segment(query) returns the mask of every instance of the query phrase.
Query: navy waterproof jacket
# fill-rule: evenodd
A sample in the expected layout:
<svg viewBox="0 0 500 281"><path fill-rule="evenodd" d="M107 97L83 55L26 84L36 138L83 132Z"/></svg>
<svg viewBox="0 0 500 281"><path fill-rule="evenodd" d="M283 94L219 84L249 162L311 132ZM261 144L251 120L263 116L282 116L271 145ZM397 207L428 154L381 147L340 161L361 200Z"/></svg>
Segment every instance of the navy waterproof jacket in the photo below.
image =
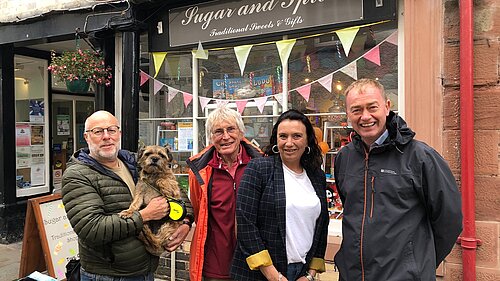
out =
<svg viewBox="0 0 500 281"><path fill-rule="evenodd" d="M404 120L391 111L386 121L389 136L383 144L373 148L368 153L359 135L354 136L353 141L339 151L334 163L336 184L344 207L344 213L342 230L343 236L342 246L334 258L340 273L340 280L356 281L435 280L436 267L449 253L462 229L461 197L454 178L445 160L433 149L424 143L413 139L415 134L406 124Z"/></svg>

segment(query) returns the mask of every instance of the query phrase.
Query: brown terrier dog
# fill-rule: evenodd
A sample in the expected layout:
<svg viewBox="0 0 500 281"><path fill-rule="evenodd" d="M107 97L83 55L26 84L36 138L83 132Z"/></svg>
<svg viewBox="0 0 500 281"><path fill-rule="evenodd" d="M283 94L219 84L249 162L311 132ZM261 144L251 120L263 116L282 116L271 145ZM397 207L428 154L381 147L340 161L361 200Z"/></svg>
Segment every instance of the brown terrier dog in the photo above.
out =
<svg viewBox="0 0 500 281"><path fill-rule="evenodd" d="M143 208L154 198L162 196L168 200L169 198L180 199L180 190L174 174L171 169L170 164L172 160L172 156L168 148L160 146L153 145L147 146L141 149L138 154L138 162L139 178L135 190L134 198L129 208L119 213L122 218L128 218L132 217L133 212ZM150 221L145 224L139 236L139 237L145 244L146 249L153 255L159 256L164 252L168 242L168 239L182 223L182 221L174 221L167 217L158 221Z"/></svg>

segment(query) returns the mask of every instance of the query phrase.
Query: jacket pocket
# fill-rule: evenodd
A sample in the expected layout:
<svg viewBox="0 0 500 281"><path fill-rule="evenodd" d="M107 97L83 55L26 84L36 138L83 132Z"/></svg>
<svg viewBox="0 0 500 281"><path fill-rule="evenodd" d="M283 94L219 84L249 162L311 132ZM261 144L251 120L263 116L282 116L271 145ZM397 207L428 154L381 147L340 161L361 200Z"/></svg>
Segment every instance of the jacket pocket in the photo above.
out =
<svg viewBox="0 0 500 281"><path fill-rule="evenodd" d="M414 254L414 245L412 241L409 241L406 245L404 249L403 257L404 263L403 261L405 272L409 273L409 279L403 278L400 280L410 280L421 281L420 276Z"/></svg>

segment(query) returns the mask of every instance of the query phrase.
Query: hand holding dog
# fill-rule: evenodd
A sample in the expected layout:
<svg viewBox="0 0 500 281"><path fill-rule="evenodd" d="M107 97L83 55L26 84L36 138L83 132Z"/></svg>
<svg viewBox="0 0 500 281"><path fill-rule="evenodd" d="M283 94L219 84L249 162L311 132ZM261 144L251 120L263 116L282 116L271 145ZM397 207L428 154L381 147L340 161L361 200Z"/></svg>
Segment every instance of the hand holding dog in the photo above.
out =
<svg viewBox="0 0 500 281"><path fill-rule="evenodd" d="M181 224L168 240L167 246L165 249L170 252L175 251L182 243L184 241L190 230L189 226L185 224Z"/></svg>
<svg viewBox="0 0 500 281"><path fill-rule="evenodd" d="M152 199L148 205L143 209L139 211L142 217L144 223L145 222L153 220L158 220L163 218L169 213L170 209L168 202L165 198L161 197L157 197L157 198Z"/></svg>

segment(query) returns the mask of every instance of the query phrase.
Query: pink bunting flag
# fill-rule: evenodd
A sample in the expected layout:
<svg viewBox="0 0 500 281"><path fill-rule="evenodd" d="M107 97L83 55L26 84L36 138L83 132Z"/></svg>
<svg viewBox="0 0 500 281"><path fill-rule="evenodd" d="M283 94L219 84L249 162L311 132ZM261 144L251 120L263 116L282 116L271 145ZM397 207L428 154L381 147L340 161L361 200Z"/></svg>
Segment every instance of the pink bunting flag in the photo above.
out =
<svg viewBox="0 0 500 281"><path fill-rule="evenodd" d="M187 108L187 107L192 100L193 99L193 95L188 93L182 92L183 96L184 102L185 107Z"/></svg>
<svg viewBox="0 0 500 281"><path fill-rule="evenodd" d="M175 95L178 95L176 94L180 92L176 89L169 86L167 86L168 92L168 99L167 97L168 102L172 101L175 97Z"/></svg>
<svg viewBox="0 0 500 281"><path fill-rule="evenodd" d="M280 94L276 94L274 97L278 103L282 106L283 106L283 93L278 93Z"/></svg>
<svg viewBox="0 0 500 281"><path fill-rule="evenodd" d="M325 76L317 80L321 85L331 93L332 89L332 83L333 73L330 74Z"/></svg>
<svg viewBox="0 0 500 281"><path fill-rule="evenodd" d="M311 85L310 83L296 89L297 92L307 101L309 101L310 93L311 89Z"/></svg>
<svg viewBox="0 0 500 281"><path fill-rule="evenodd" d="M262 114L268 97L266 96L262 97L256 98L254 100L257 106L257 107L261 114Z"/></svg>
<svg viewBox="0 0 500 281"><path fill-rule="evenodd" d="M154 88L153 86L154 91L154 95L155 95L166 85L164 84L158 80L154 79Z"/></svg>
<svg viewBox="0 0 500 281"><path fill-rule="evenodd" d="M371 50L367 52L364 56L364 58L380 66L380 50L378 45Z"/></svg>
<svg viewBox="0 0 500 281"><path fill-rule="evenodd" d="M357 65L356 61L354 61L340 69L342 70L340 71L347 75L351 77L355 80L358 80L357 69Z"/></svg>
<svg viewBox="0 0 500 281"><path fill-rule="evenodd" d="M392 33L385 41L394 45L398 45L398 32L396 31Z"/></svg>
<svg viewBox="0 0 500 281"><path fill-rule="evenodd" d="M217 107L220 108L218 107L223 107L227 105L229 102L228 100L216 100Z"/></svg>
<svg viewBox="0 0 500 281"><path fill-rule="evenodd" d="M235 102L239 113L242 114L245 108L248 101L249 100L236 100Z"/></svg>
<svg viewBox="0 0 500 281"><path fill-rule="evenodd" d="M199 97L200 105L202 110L204 110L204 109L211 100L210 98L203 97Z"/></svg>
<svg viewBox="0 0 500 281"><path fill-rule="evenodd" d="M140 70L140 86L141 86L148 81L148 80L150 76L144 72L145 71Z"/></svg>

